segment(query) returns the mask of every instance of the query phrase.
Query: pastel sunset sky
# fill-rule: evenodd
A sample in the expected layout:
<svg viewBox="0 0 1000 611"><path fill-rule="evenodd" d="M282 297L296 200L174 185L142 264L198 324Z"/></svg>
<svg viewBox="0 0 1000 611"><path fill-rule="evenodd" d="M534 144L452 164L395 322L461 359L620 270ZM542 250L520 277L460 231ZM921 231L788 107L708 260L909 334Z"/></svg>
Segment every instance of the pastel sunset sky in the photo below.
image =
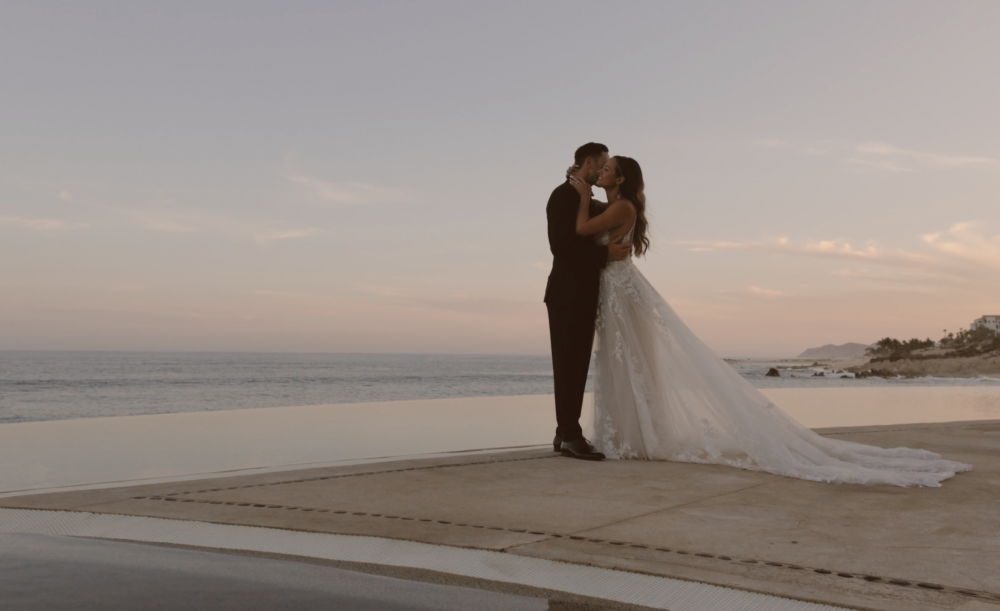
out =
<svg viewBox="0 0 1000 611"><path fill-rule="evenodd" d="M653 249L637 264L698 335L723 356L793 356L807 347L892 336L938 338L984 314L1000 314L1000 3L994 1L676 2L364 2L9 2L0 7L0 349L281 351L547 354L549 347L543 292L550 264L543 207L579 145L594 139L641 162L645 175Z"/></svg>

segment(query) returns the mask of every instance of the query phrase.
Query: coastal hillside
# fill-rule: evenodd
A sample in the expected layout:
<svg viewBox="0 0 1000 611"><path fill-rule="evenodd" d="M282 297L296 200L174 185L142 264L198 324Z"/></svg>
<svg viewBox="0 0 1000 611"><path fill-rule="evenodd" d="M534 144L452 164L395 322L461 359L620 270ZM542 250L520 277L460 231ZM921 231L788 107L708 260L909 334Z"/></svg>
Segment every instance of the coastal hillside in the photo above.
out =
<svg viewBox="0 0 1000 611"><path fill-rule="evenodd" d="M862 357L866 355L867 345L859 343L847 343L842 345L836 345L830 344L815 348L811 348L806 350L796 357L802 359L849 359Z"/></svg>
<svg viewBox="0 0 1000 611"><path fill-rule="evenodd" d="M884 361L845 369L863 377L875 376L880 377L939 377L976 378L982 376L1000 378L1000 354L963 357L931 358L905 358L894 361Z"/></svg>
<svg viewBox="0 0 1000 611"><path fill-rule="evenodd" d="M914 339L903 341L886 337L867 349L867 355L871 357L866 364L844 368L858 377L869 377L873 376L888 377L902 376L907 377L977 377L981 376L1000 377L1000 334L988 328L982 327L954 334L950 333L939 341Z"/></svg>

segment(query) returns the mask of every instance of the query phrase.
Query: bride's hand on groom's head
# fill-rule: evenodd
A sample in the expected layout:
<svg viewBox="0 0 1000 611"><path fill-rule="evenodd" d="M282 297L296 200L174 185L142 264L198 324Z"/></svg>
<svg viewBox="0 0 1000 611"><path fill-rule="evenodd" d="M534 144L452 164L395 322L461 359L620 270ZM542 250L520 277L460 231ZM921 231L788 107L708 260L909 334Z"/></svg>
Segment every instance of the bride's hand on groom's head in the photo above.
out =
<svg viewBox="0 0 1000 611"><path fill-rule="evenodd" d="M569 167L566 172L566 178L569 179L572 174L579 170L579 166L574 164Z"/></svg>
<svg viewBox="0 0 1000 611"><path fill-rule="evenodd" d="M591 186L586 182L575 176L569 176L568 181L578 192L583 198L589 199L591 195Z"/></svg>

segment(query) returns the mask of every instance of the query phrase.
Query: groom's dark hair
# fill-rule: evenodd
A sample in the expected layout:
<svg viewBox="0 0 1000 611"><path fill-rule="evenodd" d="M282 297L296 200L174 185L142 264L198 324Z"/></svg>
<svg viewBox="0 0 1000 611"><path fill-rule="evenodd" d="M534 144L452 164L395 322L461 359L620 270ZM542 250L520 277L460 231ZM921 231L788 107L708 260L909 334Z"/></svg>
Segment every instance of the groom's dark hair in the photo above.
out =
<svg viewBox="0 0 1000 611"><path fill-rule="evenodd" d="M609 151L608 147L599 143L590 142L578 148L575 153L575 165L582 166L587 158L597 158Z"/></svg>

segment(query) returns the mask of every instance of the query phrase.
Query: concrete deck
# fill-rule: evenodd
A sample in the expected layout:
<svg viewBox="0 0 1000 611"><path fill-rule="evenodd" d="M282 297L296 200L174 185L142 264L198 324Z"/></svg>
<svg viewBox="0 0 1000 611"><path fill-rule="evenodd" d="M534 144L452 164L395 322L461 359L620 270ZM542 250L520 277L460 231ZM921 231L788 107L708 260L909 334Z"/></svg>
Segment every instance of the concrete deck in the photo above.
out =
<svg viewBox="0 0 1000 611"><path fill-rule="evenodd" d="M160 517L332 533L367 535L474 548L654 574L860 609L955 609L974 601L1000 602L1000 421L823 429L822 434L875 445L921 447L973 465L974 470L949 480L938 490L820 484L725 467L663 462L611 461L592 463L559 457L546 450L517 451L477 456L445 457L289 471L181 482L0 498L1 507L68 510Z"/></svg>

